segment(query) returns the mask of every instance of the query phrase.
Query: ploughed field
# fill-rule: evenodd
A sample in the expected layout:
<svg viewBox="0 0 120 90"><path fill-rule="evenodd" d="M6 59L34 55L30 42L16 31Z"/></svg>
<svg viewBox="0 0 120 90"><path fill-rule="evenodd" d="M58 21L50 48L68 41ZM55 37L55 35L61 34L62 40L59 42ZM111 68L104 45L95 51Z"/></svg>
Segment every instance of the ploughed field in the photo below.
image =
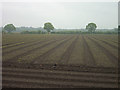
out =
<svg viewBox="0 0 120 90"><path fill-rule="evenodd" d="M2 40L2 52L2 84L3 88L7 87L11 87L32 88L51 88L55 87L64 88L68 87L72 88L77 87L77 88L90 87L96 87L94 88L101 87L109 87L111 88L118 87L118 36L116 35L93 35L95 34L87 35L70 35L58 34L60 35L52 34L54 35L50 34L49 35L45 34L41 35L37 34L33 35L27 34L4 34Z"/></svg>

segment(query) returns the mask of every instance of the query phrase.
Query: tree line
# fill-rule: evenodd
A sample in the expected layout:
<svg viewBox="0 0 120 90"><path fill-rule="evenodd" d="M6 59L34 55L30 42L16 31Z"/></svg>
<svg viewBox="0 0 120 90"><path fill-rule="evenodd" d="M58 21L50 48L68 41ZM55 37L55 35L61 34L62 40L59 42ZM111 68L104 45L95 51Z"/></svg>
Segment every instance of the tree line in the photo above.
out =
<svg viewBox="0 0 120 90"><path fill-rule="evenodd" d="M117 30L115 31L117 32L111 31L113 32L108 31L106 32L102 32L96 31L97 25L94 23L88 23L88 25L86 25L86 30L88 30L83 32L81 31L64 31L52 32L53 29L54 31L54 25L53 27L52 23L48 22L46 24L45 22L43 29L44 27L44 31L45 30L48 32L44 32L40 30L36 31L24 31L20 33L25 34L47 34L45 33L51 34L49 33L56 34L92 34L90 33L97 34L105 34L103 33L108 34L113 34L120 33L120 25L119 25ZM5 32L10 33L16 30L16 27L12 24L8 24L4 26L2 32L3 33L7 33Z"/></svg>

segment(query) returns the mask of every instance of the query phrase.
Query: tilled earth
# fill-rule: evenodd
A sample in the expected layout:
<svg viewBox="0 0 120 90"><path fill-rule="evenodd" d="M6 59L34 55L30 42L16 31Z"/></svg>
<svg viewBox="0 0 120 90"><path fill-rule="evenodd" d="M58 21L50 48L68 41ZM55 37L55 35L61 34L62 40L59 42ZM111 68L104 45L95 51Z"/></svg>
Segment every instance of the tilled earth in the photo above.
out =
<svg viewBox="0 0 120 90"><path fill-rule="evenodd" d="M118 88L118 77L117 68L107 68L95 67L85 66L61 65L56 65L56 66L48 64L41 65L33 64L34 65L28 64L21 64L13 63L15 64L7 63L3 63L2 74L2 87L5 88Z"/></svg>
<svg viewBox="0 0 120 90"><path fill-rule="evenodd" d="M117 40L114 36L108 36L107 35L103 37L103 35L98 36L86 35L62 35L60 36L53 36L39 37L36 42L36 39L31 39L28 43L27 39L22 41L23 40L19 39L17 40L21 43L17 44L9 44L9 41L4 40L5 44L4 43L3 46L5 48L0 48L3 51L1 55L2 55L3 60L2 61L2 84L3 88L117 88L118 86L118 49ZM16 38L13 38L12 42L15 43L14 40L18 38L15 35ZM38 36L33 37L37 39ZM30 36L28 37L32 37L34 36ZM109 39L111 38L113 37L113 39ZM7 42L8 43L8 45L6 45Z"/></svg>

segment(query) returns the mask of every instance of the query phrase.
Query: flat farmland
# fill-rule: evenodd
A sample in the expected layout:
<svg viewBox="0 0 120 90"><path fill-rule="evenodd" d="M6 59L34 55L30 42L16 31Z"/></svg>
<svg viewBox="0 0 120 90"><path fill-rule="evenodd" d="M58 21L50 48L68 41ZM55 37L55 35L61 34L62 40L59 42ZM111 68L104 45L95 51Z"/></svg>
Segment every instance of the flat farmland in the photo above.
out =
<svg viewBox="0 0 120 90"><path fill-rule="evenodd" d="M2 40L2 51L3 73L2 71L3 87L7 87L36 88L46 88L61 87L59 88L68 87L72 87L70 88L79 87L111 87L111 88L118 87L118 74L117 76L118 68L118 35L104 35L84 34L80 35L68 34L42 34L44 35L36 34L4 34Z"/></svg>

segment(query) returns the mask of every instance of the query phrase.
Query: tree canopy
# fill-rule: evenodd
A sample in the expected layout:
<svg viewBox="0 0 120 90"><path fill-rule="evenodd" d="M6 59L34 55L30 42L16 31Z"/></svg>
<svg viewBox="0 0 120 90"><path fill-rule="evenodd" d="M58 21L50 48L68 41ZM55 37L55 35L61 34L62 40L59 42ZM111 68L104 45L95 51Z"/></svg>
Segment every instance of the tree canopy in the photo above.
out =
<svg viewBox="0 0 120 90"><path fill-rule="evenodd" d="M97 27L95 23L89 23L86 27L87 30L92 33L93 31L94 33Z"/></svg>
<svg viewBox="0 0 120 90"><path fill-rule="evenodd" d="M120 25L118 25L118 29L120 32Z"/></svg>
<svg viewBox="0 0 120 90"><path fill-rule="evenodd" d="M48 22L44 24L44 29L45 29L49 32L54 29L54 26L49 22Z"/></svg>
<svg viewBox="0 0 120 90"><path fill-rule="evenodd" d="M8 24L4 26L4 30L8 32L8 33L12 33L11 32L16 30L15 26L12 24Z"/></svg>

